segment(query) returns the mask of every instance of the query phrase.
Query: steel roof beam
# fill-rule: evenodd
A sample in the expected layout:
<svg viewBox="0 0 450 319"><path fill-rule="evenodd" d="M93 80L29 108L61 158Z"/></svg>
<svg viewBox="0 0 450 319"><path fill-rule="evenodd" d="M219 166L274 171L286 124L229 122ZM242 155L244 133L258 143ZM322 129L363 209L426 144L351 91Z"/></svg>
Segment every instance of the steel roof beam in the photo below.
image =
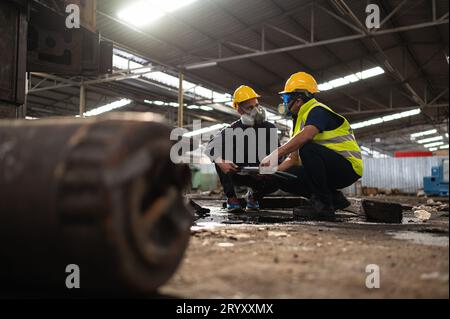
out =
<svg viewBox="0 0 450 319"><path fill-rule="evenodd" d="M449 23L449 20L443 20L441 21L429 22L394 28L381 31L375 33L363 34L365 35L360 34L319 41L317 42L291 46L270 50L263 52L252 53L246 54L230 57L218 59L209 59L208 62L222 63L265 56L283 53L291 51L298 51L303 49L315 47L358 40L369 38L374 36L378 36L402 32L415 30ZM189 64L184 67L196 67L197 63Z"/></svg>
<svg viewBox="0 0 450 319"><path fill-rule="evenodd" d="M269 24L267 24L266 27L270 28L276 31L293 39L297 41L305 44L310 43L310 42L302 38L287 31L273 25Z"/></svg>
<svg viewBox="0 0 450 319"><path fill-rule="evenodd" d="M426 105L422 98L406 80L402 73L396 68L394 67L386 53L383 50L375 38L371 37L371 41L374 47L382 56L384 60L383 62L390 73L401 82L402 82L405 88L411 93L413 101L417 102L421 105ZM386 30L379 31L373 32L368 31L349 6L344 0L334 0L335 4L343 7L347 14L366 35L369 36L375 34L379 34L382 32L386 32Z"/></svg>
<svg viewBox="0 0 450 319"><path fill-rule="evenodd" d="M317 0L312 0L305 4L290 11L286 11L281 14L282 15L277 15L262 22L246 26L246 27L238 32L239 33L247 32L248 31L263 28L270 21L275 21L281 19L279 18L289 17L299 12L304 10L306 8L317 2ZM212 47L212 45L207 45L202 47L193 49L188 51L190 53L201 51L208 49ZM225 40L230 37L236 35L236 32L232 32L223 36L223 40Z"/></svg>

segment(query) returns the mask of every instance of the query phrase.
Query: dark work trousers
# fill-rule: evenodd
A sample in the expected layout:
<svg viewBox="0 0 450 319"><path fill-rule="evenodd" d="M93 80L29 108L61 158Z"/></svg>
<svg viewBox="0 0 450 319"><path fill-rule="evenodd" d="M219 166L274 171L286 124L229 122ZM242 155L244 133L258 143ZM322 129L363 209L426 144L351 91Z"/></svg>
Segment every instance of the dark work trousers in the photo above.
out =
<svg viewBox="0 0 450 319"><path fill-rule="evenodd" d="M299 152L302 162L302 166L290 168L287 172L298 177L296 180L287 180L270 176L263 176L265 177L233 174L224 174L216 164L216 169L227 198L236 197L234 186L246 186L251 188L260 196L264 196L272 193L280 189L288 193L308 198L314 195L325 204L332 204L332 199L333 195L337 190L345 188L352 185L361 178L354 170L350 162L337 153L321 145L314 143L308 143L302 147Z"/></svg>
<svg viewBox="0 0 450 319"><path fill-rule="evenodd" d="M293 194L303 196L309 198L314 195L325 204L331 205L333 195L337 190L345 188L352 185L361 178L354 170L350 162L342 156L324 146L314 143L308 143L301 148L299 153L303 166L292 168L289 173L294 174L299 178L295 181L291 182L284 182L279 185L282 190Z"/></svg>
<svg viewBox="0 0 450 319"><path fill-rule="evenodd" d="M229 198L237 197L234 186L246 186L251 188L255 192L257 196L264 196L272 193L278 190L281 187L271 179L270 176L243 175L235 174L225 174L216 164L216 170L217 172L226 197Z"/></svg>

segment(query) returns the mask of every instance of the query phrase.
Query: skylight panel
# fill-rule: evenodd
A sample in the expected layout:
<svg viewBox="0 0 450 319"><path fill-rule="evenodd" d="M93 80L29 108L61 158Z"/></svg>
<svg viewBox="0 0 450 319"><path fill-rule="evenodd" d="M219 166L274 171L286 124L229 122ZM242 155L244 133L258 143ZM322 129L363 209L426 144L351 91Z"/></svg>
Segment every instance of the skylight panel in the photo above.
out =
<svg viewBox="0 0 450 319"><path fill-rule="evenodd" d="M116 101L98 108L92 110L83 114L87 117L90 117L99 115L116 109L121 108L130 104L131 104L132 101L128 99L121 99L123 100Z"/></svg>
<svg viewBox="0 0 450 319"><path fill-rule="evenodd" d="M118 17L122 20L135 26L140 27L147 25L165 16L166 14L171 13L181 8L189 5L198 0L144 0L137 3L131 5L125 8L118 13Z"/></svg>

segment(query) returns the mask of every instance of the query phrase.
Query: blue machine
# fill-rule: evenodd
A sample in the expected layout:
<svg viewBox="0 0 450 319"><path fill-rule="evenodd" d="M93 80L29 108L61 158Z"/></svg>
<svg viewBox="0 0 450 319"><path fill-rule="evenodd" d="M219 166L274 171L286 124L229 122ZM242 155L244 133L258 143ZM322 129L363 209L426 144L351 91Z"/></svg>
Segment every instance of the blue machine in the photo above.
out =
<svg viewBox="0 0 450 319"><path fill-rule="evenodd" d="M449 160L447 159L442 161L442 165L437 167L432 167L432 177L424 177L424 192L428 195L449 196Z"/></svg>

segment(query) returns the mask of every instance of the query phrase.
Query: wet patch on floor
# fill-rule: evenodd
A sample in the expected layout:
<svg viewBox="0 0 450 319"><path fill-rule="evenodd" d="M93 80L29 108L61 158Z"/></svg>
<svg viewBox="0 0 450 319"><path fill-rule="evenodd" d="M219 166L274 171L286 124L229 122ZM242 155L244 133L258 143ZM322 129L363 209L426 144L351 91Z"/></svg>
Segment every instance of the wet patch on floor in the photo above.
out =
<svg viewBox="0 0 450 319"><path fill-rule="evenodd" d="M304 221L296 220L293 215L292 209L266 210L254 211L236 211L232 213L222 208L222 201L218 200L212 200L210 201L201 201L199 204L210 210L209 214L198 217L194 226L208 228L229 225L278 225L282 224L291 225L299 224L304 225L319 225L332 223L333 224L376 225L389 225L390 227L401 226L419 226L425 224L423 220L417 219L411 211L404 213L402 224L390 224L376 223L367 221L365 216L357 213L345 211L337 211L335 222ZM434 216L437 218L442 216Z"/></svg>
<svg viewBox="0 0 450 319"><path fill-rule="evenodd" d="M445 236L430 232L425 231L427 230L423 230L421 231L408 231L388 232L385 233L389 235L398 240L404 240L412 243L429 246L448 247L449 245L449 241L448 232Z"/></svg>

